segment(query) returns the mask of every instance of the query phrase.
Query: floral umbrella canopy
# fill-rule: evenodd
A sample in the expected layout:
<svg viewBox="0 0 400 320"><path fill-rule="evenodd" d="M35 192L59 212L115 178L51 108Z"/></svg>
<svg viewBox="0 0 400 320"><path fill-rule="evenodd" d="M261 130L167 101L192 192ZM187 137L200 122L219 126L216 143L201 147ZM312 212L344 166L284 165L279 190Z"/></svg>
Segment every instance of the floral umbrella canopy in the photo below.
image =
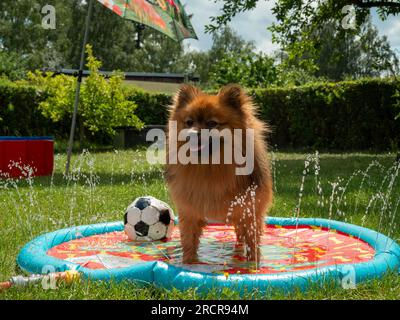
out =
<svg viewBox="0 0 400 320"><path fill-rule="evenodd" d="M177 41L188 38L192 38L197 39L196 34L191 24L189 16L186 13L180 1L176 0L97 0L102 4L123 18L137 22L151 27Z"/></svg>

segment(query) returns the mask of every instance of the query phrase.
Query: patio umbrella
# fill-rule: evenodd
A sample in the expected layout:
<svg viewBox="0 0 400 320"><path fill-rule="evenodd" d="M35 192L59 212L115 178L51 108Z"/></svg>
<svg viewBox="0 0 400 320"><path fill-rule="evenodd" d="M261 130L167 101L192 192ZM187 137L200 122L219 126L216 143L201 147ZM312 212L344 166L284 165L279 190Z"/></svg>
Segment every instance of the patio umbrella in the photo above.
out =
<svg viewBox="0 0 400 320"><path fill-rule="evenodd" d="M102 4L123 18L147 25L164 34L176 41L179 41L188 38L193 38L198 39L191 24L189 17L186 13L180 1L176 0L97 0Z"/></svg>
<svg viewBox="0 0 400 320"><path fill-rule="evenodd" d="M179 0L96 0L124 19L131 20L140 24L148 26L162 33L176 41L180 41L187 38L191 38L198 39L188 16ZM88 11L85 24L85 30L81 55L80 66L78 76L78 80L75 97L72 121L67 153L66 174L70 173L69 172L76 121L82 77L85 58L85 49L88 38L88 33L93 7L93 0L89 0L88 7Z"/></svg>

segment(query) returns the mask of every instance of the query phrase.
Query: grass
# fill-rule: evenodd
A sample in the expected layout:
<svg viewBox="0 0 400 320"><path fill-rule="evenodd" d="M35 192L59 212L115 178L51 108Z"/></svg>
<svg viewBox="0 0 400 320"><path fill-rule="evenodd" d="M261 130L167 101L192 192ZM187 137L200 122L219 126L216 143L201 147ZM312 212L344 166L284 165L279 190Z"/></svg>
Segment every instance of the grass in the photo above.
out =
<svg viewBox="0 0 400 320"><path fill-rule="evenodd" d="M55 171L52 177L45 177L23 180L0 180L0 282L20 272L16 267L15 259L22 246L35 237L43 233L74 225L120 220L127 205L137 196L151 195L171 203L163 177L163 166L153 166L147 163L145 149L96 153L84 152L73 157L73 171L71 179L65 179L62 173L65 165L65 154L58 154L55 158ZM276 152L271 154L275 184L275 203L270 215L292 217L298 209L300 217L324 217L362 225L382 232L397 240L400 238L399 223L400 180L397 176L394 155L361 153L308 155L297 153ZM131 283L80 282L69 286L60 283L58 290L45 290L40 286L32 286L25 288L14 288L0 293L0 299L227 299L239 299L237 292L226 290L221 294L213 291L205 295L197 293L195 289L184 292L176 290L169 291L150 286L143 288ZM400 295L400 280L397 273L389 273L381 279L357 285L357 289L347 290L329 284L322 287L316 285L306 292L295 291L291 293L275 292L267 298L255 291L248 293L245 298L300 299L398 299ZM300 197L300 187L303 181L303 191Z"/></svg>

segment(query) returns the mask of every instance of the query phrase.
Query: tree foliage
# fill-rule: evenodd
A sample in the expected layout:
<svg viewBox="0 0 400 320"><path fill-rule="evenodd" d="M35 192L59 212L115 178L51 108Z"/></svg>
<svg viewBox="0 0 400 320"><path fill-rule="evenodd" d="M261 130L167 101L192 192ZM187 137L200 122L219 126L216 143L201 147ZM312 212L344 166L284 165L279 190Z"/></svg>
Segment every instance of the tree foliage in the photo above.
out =
<svg viewBox="0 0 400 320"><path fill-rule="evenodd" d="M113 136L115 133L115 128L119 126L133 126L139 128L143 125L134 112L137 107L135 103L126 99L122 84L122 77L119 73L114 74L107 80L99 71L101 63L93 54L92 48L89 44L87 47L87 67L91 74L83 81L80 97L78 122L82 139L85 131L95 135ZM72 77L63 75L55 75L49 72L44 75L40 71L28 74L28 83L42 89L46 94L47 98L38 105L43 115L55 122L72 117L74 97L75 97L76 79Z"/></svg>
<svg viewBox="0 0 400 320"><path fill-rule="evenodd" d="M251 52L245 52L238 54L228 54L214 65L211 71L210 81L212 85L219 87L231 83L237 83L248 88L263 88L275 83L277 79L277 70L274 64L274 59L264 54Z"/></svg>
<svg viewBox="0 0 400 320"><path fill-rule="evenodd" d="M337 81L349 78L374 77L378 77L382 75L396 76L399 72L399 61L396 54L391 48L386 36L379 36L378 31L369 18L360 28L360 32L356 35L353 33L346 33L342 35L335 21L331 20L327 22L323 28L315 33L315 37L319 39L319 52L315 60L317 69L314 75Z"/></svg>
<svg viewBox="0 0 400 320"><path fill-rule="evenodd" d="M270 57L258 54L254 43L245 40L229 27L224 27L237 13L255 8L258 2L267 0L215 0L223 4L221 14L213 18L206 30L213 31L213 45L208 51L187 50L169 38L149 28L143 31L143 49L136 49L136 27L133 22L125 20L95 1L92 21L89 34L89 41L97 58L102 61L101 69L146 72L171 72L199 74L202 86L217 85L230 81L239 82L246 86L267 85L276 77L275 84L301 84L319 77L336 80L386 74L398 74L398 60L385 38L378 35L377 31L368 21L369 8L373 1L341 0L276 0L273 9L277 22L270 27L273 33L273 40L281 46L281 56L273 64ZM49 2L45 0L26 0L22 1L2 0L0 4L0 74L15 79L23 77L27 70L43 69L77 68L79 64L85 19L88 1L80 0L54 0L50 3L56 8L56 30L44 30L41 25L43 15L40 9ZM341 9L348 4L355 5L357 29L343 29L341 25L347 13ZM399 12L400 0L389 2L379 1L378 11L382 19Z"/></svg>
<svg viewBox="0 0 400 320"><path fill-rule="evenodd" d="M19 79L24 77L26 73L26 61L17 54L13 52L9 53L8 52L0 51L0 77L1 75L5 76L11 80L14 80Z"/></svg>
<svg viewBox="0 0 400 320"><path fill-rule="evenodd" d="M42 20L45 15L41 13L42 8L49 2L45 0L26 0L22 1L2 0L0 4L0 52L12 53L24 58L27 68L31 70L39 69L78 68L80 60L88 1L78 0L53 0L50 4L56 8L56 29L43 29ZM149 28L143 32L143 49L138 49L135 42L136 26L133 22L121 18L98 2L94 1L93 13L89 31L89 40L97 57L103 62L102 68L106 70L122 69L126 71L151 72L174 72L184 51L180 45L167 37Z"/></svg>
<svg viewBox="0 0 400 320"><path fill-rule="evenodd" d="M237 34L233 29L228 26L224 26L212 35L213 42L211 48L207 51L188 51L183 57L181 61L181 69L193 73L199 74L202 84L207 85L213 76L212 74L216 68L224 68L223 66L227 59L238 60L233 62L235 63L242 58L240 57L252 55L256 49L254 42L247 41Z"/></svg>
<svg viewBox="0 0 400 320"><path fill-rule="evenodd" d="M400 13L400 0L387 1L365 0L276 0L272 11L278 21L274 28L279 33L283 36L284 32L287 37L287 41L292 42L300 36L303 32L305 25L311 26L311 29L320 27L329 19L334 18L342 20L344 16L342 11L343 7L350 5L354 6L356 12L357 22L361 24L366 21L370 8L377 8L378 15L384 20L390 15L395 15ZM221 14L211 18L211 22L205 29L213 32L230 22L238 13L254 9L259 1L271 1L269 0L215 0L215 2L219 2L223 4Z"/></svg>
<svg viewBox="0 0 400 320"><path fill-rule="evenodd" d="M360 34L365 23L368 23L370 8L376 7L381 19L385 19L390 15L396 14L400 13L400 1L333 0L276 0L272 11L277 21L269 28L273 34L273 41L279 44L283 50L288 53L287 60L288 63L297 63L299 67L308 70L315 71L316 67L315 63L319 55L319 49L324 38L314 36L326 28L326 24L334 22L337 25L344 23L348 23L350 17L349 12L353 11L355 20L355 29L347 28L338 28L337 38L343 39L352 35L354 36ZM230 22L235 15L241 12L251 10L255 8L259 0L215 0L223 4L221 14L211 18L211 23L206 28L209 32L214 32L224 25Z"/></svg>

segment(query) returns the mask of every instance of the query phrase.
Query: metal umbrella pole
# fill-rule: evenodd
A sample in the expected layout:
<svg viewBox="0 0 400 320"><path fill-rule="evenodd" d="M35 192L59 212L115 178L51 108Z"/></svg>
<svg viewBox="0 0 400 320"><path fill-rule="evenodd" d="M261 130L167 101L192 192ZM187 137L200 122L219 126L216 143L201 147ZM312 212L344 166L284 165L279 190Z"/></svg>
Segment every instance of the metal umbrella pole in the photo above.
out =
<svg viewBox="0 0 400 320"><path fill-rule="evenodd" d="M93 5L93 0L89 0L88 9L85 24L85 30L82 48L80 64L77 82L77 86L75 96L73 113L70 133L67 154L67 158L66 165L65 174L68 175L70 168L70 164L72 152L74 137L76 126L76 121L79 101L80 91L83 74L83 70L85 59L85 54L86 46L88 38L89 28L92 13Z"/></svg>

